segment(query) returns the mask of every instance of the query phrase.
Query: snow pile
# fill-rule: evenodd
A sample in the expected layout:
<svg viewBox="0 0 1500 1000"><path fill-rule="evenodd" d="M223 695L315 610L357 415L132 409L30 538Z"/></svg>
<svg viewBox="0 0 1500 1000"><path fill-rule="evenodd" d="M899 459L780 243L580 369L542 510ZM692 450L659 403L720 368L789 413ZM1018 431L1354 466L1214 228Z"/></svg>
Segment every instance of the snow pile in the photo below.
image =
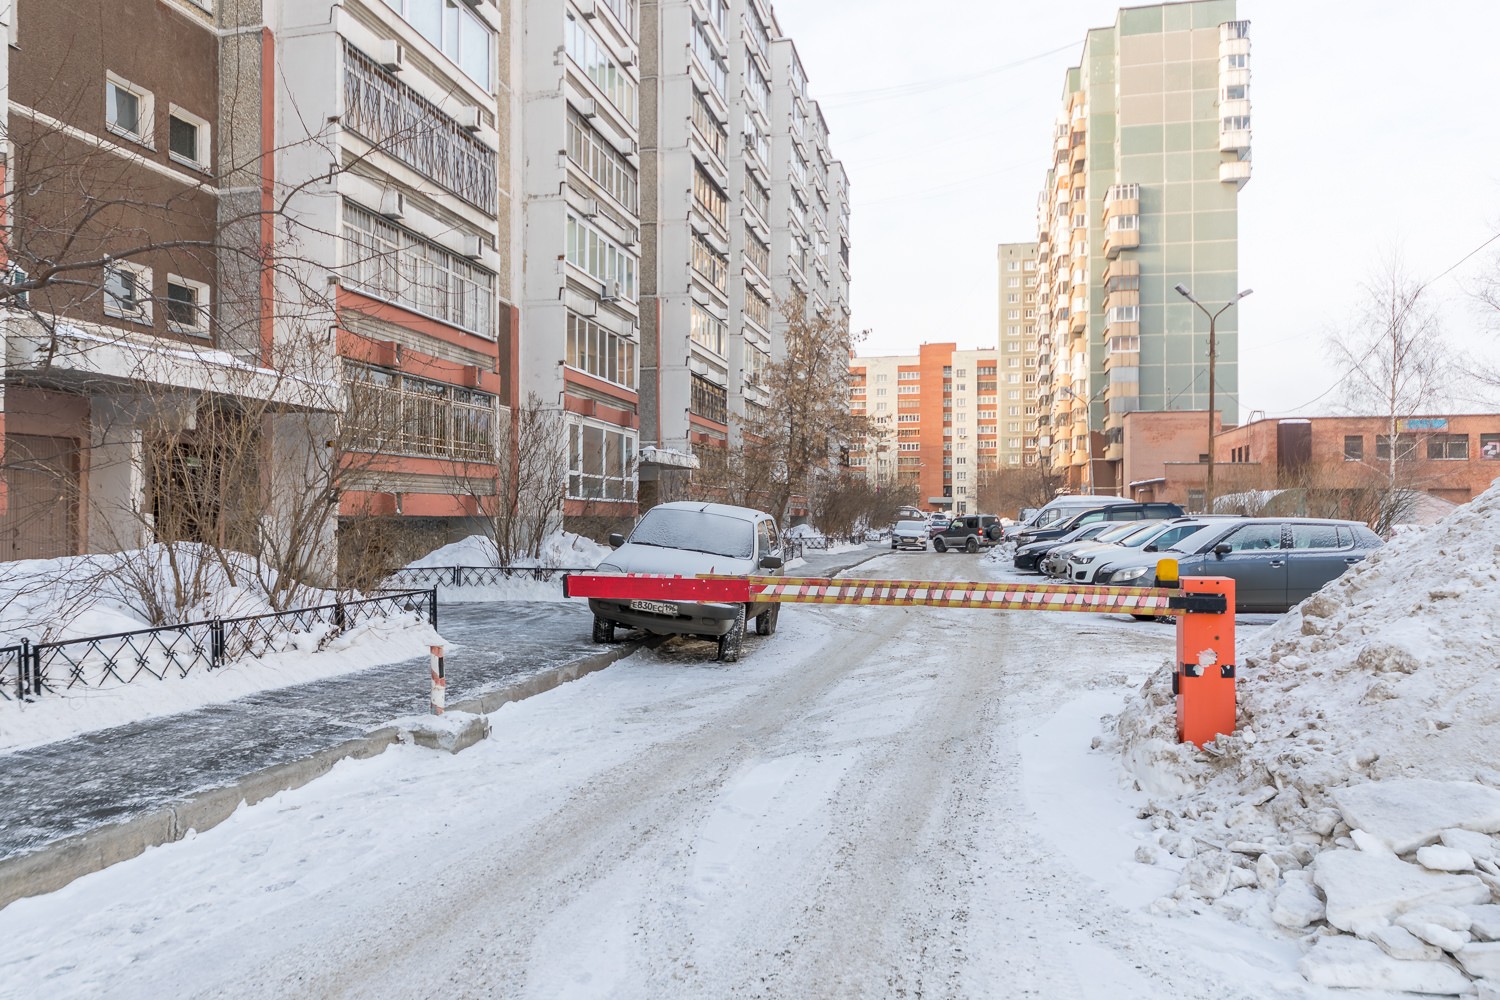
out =
<svg viewBox="0 0 1500 1000"><path fill-rule="evenodd" d="M12 645L24 638L35 642L68 639L220 617L250 616L274 611L270 598L278 578L248 555L181 543L112 553L0 563L0 645ZM297 603L304 606L332 602L333 593L310 588L302 590Z"/></svg>
<svg viewBox="0 0 1500 1000"><path fill-rule="evenodd" d="M1311 947L1300 968L1310 981L1324 985L1446 993L1470 991L1469 977L1500 977L1500 831L1500 675L1493 650L1500 647L1500 487L1500 483L1431 528L1405 533L1286 615L1240 655L1238 731L1214 742L1206 753L1176 743L1171 663L1155 674L1117 721L1119 748L1128 775L1154 799L1146 813L1153 829L1137 860L1181 867L1178 890L1155 905L1161 912L1215 910L1232 918L1305 935Z"/></svg>
<svg viewBox="0 0 1500 1000"><path fill-rule="evenodd" d="M472 603L502 601L565 601L558 578L535 579L530 576L517 576L484 583L455 586L438 583L440 601L446 603ZM604 560L613 550L583 536L564 531L552 532L544 538L538 556L516 556L507 564L514 567L555 567L575 569L592 568ZM442 547L408 564L407 568L424 569L443 567L494 567L499 565L499 554L494 541L485 535L473 535Z"/></svg>

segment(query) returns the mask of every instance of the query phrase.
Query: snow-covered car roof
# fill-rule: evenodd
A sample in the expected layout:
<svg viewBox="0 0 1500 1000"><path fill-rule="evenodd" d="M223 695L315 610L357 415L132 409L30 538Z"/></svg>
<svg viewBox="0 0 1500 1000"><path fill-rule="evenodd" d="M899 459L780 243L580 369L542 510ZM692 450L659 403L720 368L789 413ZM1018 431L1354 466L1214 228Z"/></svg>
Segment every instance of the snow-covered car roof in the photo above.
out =
<svg viewBox="0 0 1500 1000"><path fill-rule="evenodd" d="M648 510L662 509L677 510L690 510L753 521L770 517L768 513L750 508L732 505L698 501L674 501L657 505Z"/></svg>

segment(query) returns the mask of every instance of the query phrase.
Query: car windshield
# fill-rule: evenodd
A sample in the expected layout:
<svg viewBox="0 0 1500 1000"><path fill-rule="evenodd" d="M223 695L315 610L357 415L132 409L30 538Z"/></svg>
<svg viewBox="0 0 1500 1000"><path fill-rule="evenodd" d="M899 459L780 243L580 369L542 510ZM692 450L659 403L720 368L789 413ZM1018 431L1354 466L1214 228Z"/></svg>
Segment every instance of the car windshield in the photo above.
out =
<svg viewBox="0 0 1500 1000"><path fill-rule="evenodd" d="M1163 551L1180 552L1186 554L1196 553L1208 540L1224 530L1224 525L1209 525L1182 538Z"/></svg>
<svg viewBox="0 0 1500 1000"><path fill-rule="evenodd" d="M658 507L647 512L630 536L629 543L700 552L734 558L751 558L754 550L754 525L750 521L700 510Z"/></svg>
<svg viewBox="0 0 1500 1000"><path fill-rule="evenodd" d="M1120 542L1142 530L1139 522L1132 522L1127 524L1115 526L1101 532L1094 539L1099 542Z"/></svg>
<svg viewBox="0 0 1500 1000"><path fill-rule="evenodd" d="M1132 525L1132 530L1115 540L1124 547L1140 547L1167 530L1167 526L1159 521L1150 521L1148 522L1138 522Z"/></svg>
<svg viewBox="0 0 1500 1000"><path fill-rule="evenodd" d="M908 520L904 520L899 522L896 526L896 531L909 532L921 532L925 530L926 526L924 522Z"/></svg>

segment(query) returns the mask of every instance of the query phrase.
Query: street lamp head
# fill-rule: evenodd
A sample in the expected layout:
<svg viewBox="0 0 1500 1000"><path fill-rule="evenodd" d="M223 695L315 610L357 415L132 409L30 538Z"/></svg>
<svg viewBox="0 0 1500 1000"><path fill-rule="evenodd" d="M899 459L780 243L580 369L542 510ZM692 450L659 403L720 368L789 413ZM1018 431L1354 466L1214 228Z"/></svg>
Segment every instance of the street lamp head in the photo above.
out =
<svg viewBox="0 0 1500 1000"><path fill-rule="evenodd" d="M1179 294L1191 300L1192 296L1190 291L1183 283L1179 283L1174 286L1174 290Z"/></svg>
<svg viewBox="0 0 1500 1000"><path fill-rule="evenodd" d="M1253 289L1246 289L1239 292L1236 297L1236 301L1243 298L1248 296L1253 293Z"/></svg>

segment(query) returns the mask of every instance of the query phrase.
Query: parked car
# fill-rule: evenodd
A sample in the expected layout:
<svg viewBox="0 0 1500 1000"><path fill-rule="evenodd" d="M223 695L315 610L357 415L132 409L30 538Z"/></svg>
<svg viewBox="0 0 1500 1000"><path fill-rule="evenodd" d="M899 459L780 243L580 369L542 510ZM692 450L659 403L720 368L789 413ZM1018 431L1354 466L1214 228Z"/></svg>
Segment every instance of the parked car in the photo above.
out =
<svg viewBox="0 0 1500 1000"><path fill-rule="evenodd" d="M1022 528L1037 527L1045 527L1085 509L1089 509L1112 504L1124 504L1133 502L1130 498L1108 495L1067 494L1055 498L1032 512L1031 517L1022 517Z"/></svg>
<svg viewBox="0 0 1500 1000"><path fill-rule="evenodd" d="M694 501L665 503L647 510L627 538L617 533L608 536L616 551L597 566L598 571L682 575L710 573L730 575L780 575L783 563L779 534L771 514L743 507ZM724 662L736 662L748 621L753 618L758 635L771 635L777 627L778 603L707 603L589 598L594 617L592 640L597 643L613 642L615 627L638 629L654 635L688 635L718 642L717 658Z"/></svg>
<svg viewBox="0 0 1500 1000"><path fill-rule="evenodd" d="M1069 555L1066 576L1071 582L1095 584L1122 559L1128 559L1140 552L1156 553L1175 544L1180 540L1210 524L1217 523L1240 515L1197 514L1161 521L1146 522L1142 535L1131 534L1111 544L1103 544L1077 549Z"/></svg>
<svg viewBox="0 0 1500 1000"><path fill-rule="evenodd" d="M1084 537L1066 542L1060 540L1039 559L1037 567L1044 575L1055 578L1066 578L1069 558L1077 551L1103 547L1108 548L1133 536L1153 533L1159 522L1155 521L1109 522L1094 522L1104 529L1090 537Z"/></svg>
<svg viewBox="0 0 1500 1000"><path fill-rule="evenodd" d="M930 514L927 519L927 523L929 538L933 537L945 529L951 521L950 516L941 512Z"/></svg>
<svg viewBox="0 0 1500 1000"><path fill-rule="evenodd" d="M1183 511L1177 504L1162 502L1107 504L1073 511L1071 515L1054 521L1047 526L1024 528L1016 535L1018 546L1050 538L1059 538L1078 527L1097 521L1134 521L1164 519L1183 515Z"/></svg>
<svg viewBox="0 0 1500 1000"><path fill-rule="evenodd" d="M1050 550L1059 545L1079 541L1091 540L1101 533L1118 525L1113 522L1098 521L1080 527L1058 538L1050 538L1018 545L1013 555L1013 565L1016 569L1038 571L1040 563Z"/></svg>
<svg viewBox="0 0 1500 1000"><path fill-rule="evenodd" d="M925 521L913 520L903 520L896 524L891 536L891 549L895 550L899 548L913 548L926 551L928 544L928 529Z"/></svg>
<svg viewBox="0 0 1500 1000"><path fill-rule="evenodd" d="M997 515L975 515L957 516L940 532L932 536L932 543L935 550L940 553L953 549L960 549L966 552L973 553L997 543L1001 537L1001 527Z"/></svg>
<svg viewBox="0 0 1500 1000"><path fill-rule="evenodd" d="M1177 559L1180 576L1225 576L1236 580L1235 610L1247 612L1285 612L1382 546L1382 539L1361 522L1304 518L1234 518L1207 525L1160 552L1145 552L1116 562L1107 574L1101 573L1096 583L1112 585L1155 586L1157 561L1168 556Z"/></svg>

